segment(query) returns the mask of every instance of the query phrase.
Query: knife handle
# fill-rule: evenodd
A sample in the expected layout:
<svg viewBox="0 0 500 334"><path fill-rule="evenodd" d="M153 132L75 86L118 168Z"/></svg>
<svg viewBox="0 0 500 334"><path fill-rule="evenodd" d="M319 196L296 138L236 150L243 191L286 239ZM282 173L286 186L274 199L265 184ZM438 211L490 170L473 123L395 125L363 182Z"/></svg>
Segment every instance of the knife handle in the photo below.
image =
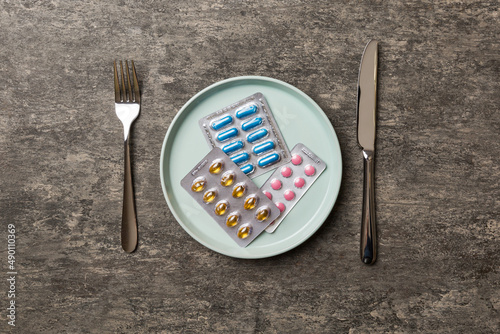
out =
<svg viewBox="0 0 500 334"><path fill-rule="evenodd" d="M363 200L362 209L362 222L361 231L360 254L362 262L369 265L373 264L376 260L377 250L375 210L374 171L374 152L372 151L363 150L364 166Z"/></svg>

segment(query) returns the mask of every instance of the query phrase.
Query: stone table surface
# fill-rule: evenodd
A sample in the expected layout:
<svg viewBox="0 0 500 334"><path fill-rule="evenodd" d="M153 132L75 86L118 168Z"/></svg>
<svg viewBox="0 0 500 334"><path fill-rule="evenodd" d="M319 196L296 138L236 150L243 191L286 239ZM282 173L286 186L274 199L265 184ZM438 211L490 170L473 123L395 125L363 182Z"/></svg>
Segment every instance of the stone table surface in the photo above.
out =
<svg viewBox="0 0 500 334"><path fill-rule="evenodd" d="M499 1L196 1L60 1L6 1L0 6L0 142L1 300L0 332L39 333L439 333L498 333L500 329L500 168ZM311 238L293 250L271 258L252 260L234 259L209 250L190 237L175 220L164 199L160 183L159 156L164 136L177 111L197 92L219 80L244 75L268 76L291 84L308 94L325 112L336 131L342 151L343 175L339 198L325 223ZM379 257L375 266L364 266L358 257L362 193L362 156L356 142L356 85L362 50L371 37L380 40L376 181ZM131 139L140 241L136 253L125 254L120 247L123 164L122 128L114 113L112 60L135 59L143 95L142 110ZM15 224L16 327L8 326L8 224Z"/></svg>

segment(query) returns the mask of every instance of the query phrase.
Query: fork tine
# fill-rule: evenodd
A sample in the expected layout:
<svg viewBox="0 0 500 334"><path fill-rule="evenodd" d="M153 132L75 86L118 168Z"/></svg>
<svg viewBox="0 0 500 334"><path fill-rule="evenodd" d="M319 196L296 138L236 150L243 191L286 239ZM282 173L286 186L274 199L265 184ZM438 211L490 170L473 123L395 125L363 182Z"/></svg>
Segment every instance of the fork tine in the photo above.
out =
<svg viewBox="0 0 500 334"><path fill-rule="evenodd" d="M135 102L140 103L140 91L136 73L135 66L133 60L131 60L132 68L133 81L134 89L134 98Z"/></svg>
<svg viewBox="0 0 500 334"><path fill-rule="evenodd" d="M130 102L134 101L133 96L130 78L128 62L129 61L125 60L126 76L127 82L127 86L128 90L127 91L128 97L128 101Z"/></svg>
<svg viewBox="0 0 500 334"><path fill-rule="evenodd" d="M121 102L120 93L120 85L119 85L117 69L116 60L114 62L114 79L115 97L115 101L116 103Z"/></svg>
<svg viewBox="0 0 500 334"><path fill-rule="evenodd" d="M122 98L122 102L127 102L128 100L128 96L127 98L126 91L125 82L123 66L122 61L120 61L121 74Z"/></svg>

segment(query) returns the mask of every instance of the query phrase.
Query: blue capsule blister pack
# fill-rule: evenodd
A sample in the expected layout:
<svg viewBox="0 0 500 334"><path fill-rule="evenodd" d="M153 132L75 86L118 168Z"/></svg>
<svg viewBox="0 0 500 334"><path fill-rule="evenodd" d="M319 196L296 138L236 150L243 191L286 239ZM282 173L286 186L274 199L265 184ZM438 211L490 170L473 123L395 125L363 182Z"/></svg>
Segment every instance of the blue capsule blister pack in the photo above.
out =
<svg viewBox="0 0 500 334"><path fill-rule="evenodd" d="M262 93L256 93L252 95L202 118L199 124L208 143L211 147L218 147L232 159L245 174L247 174L251 179L289 162L290 152L284 140L265 98Z"/></svg>

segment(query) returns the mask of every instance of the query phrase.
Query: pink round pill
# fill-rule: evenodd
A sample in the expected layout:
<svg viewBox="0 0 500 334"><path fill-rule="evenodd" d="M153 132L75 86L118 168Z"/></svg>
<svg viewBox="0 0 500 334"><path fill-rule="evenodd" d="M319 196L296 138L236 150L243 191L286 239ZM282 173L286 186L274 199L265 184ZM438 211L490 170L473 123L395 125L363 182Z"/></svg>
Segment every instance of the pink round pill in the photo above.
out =
<svg viewBox="0 0 500 334"><path fill-rule="evenodd" d="M305 184L305 180L303 178L299 177L295 179L294 182L295 187L300 188L302 188Z"/></svg>
<svg viewBox="0 0 500 334"><path fill-rule="evenodd" d="M275 205L277 206L281 213L282 212L286 209L284 208L286 208L284 204L280 202L276 202Z"/></svg>
<svg viewBox="0 0 500 334"><path fill-rule="evenodd" d="M270 199L272 199L272 194L266 191L263 191L264 194Z"/></svg>
<svg viewBox="0 0 500 334"><path fill-rule="evenodd" d="M284 196L287 201L290 201L294 199L295 197L295 193L291 190L287 190L284 192Z"/></svg>
<svg viewBox="0 0 500 334"><path fill-rule="evenodd" d="M300 165L302 163L302 159L300 155L296 154L294 155L293 155L291 160L292 164L296 165Z"/></svg>
<svg viewBox="0 0 500 334"><path fill-rule="evenodd" d="M281 181L278 179L274 179L271 181L271 185L272 189L277 190L281 189L282 185Z"/></svg>
<svg viewBox="0 0 500 334"><path fill-rule="evenodd" d="M305 165L304 173L308 176L313 176L316 172L316 171L315 167L311 165L307 165L306 167Z"/></svg>
<svg viewBox="0 0 500 334"><path fill-rule="evenodd" d="M282 176L286 178L290 177L292 175L292 171L290 167L286 167L286 166L282 168L281 171Z"/></svg>

